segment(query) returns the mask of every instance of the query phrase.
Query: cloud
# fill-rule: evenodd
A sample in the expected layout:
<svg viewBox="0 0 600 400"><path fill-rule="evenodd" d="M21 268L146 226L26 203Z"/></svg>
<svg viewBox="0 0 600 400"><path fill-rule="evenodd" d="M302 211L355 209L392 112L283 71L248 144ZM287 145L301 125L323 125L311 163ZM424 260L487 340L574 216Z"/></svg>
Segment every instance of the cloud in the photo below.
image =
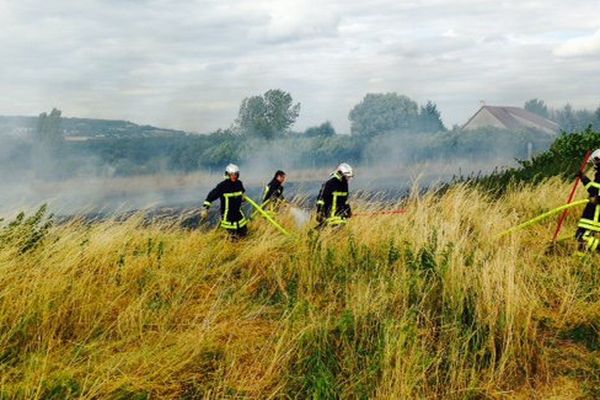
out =
<svg viewBox="0 0 600 400"><path fill-rule="evenodd" d="M600 55L600 28L592 35L574 38L566 41L558 46L553 51L554 55L561 57L576 57L585 56Z"/></svg>
<svg viewBox="0 0 600 400"><path fill-rule="evenodd" d="M339 22L339 16L329 10L321 8L316 1L300 0L295 1L282 1L266 4L263 9L268 16L268 24L258 27L255 33L259 39L272 43L290 42L310 39L336 36Z"/></svg>
<svg viewBox="0 0 600 400"><path fill-rule="evenodd" d="M597 54L599 33L581 38L582 32L595 32L599 25L600 3L583 0L562 1L416 0L398 2L394 0L269 0L243 1L194 0L183 2L172 0L92 0L70 1L4 0L0 9L0 89L0 114L36 114L57 105L69 116L117 118L193 131L205 132L232 124L242 98L276 88L288 90L303 107L296 128L301 129L330 119L339 133L349 131L348 112L368 92L399 92L422 103L430 99L438 103L447 124L463 123L484 98L488 104L520 104L531 97L540 97L557 107L569 101L576 107L597 107L598 99L600 57L589 57L567 62L566 57Z"/></svg>

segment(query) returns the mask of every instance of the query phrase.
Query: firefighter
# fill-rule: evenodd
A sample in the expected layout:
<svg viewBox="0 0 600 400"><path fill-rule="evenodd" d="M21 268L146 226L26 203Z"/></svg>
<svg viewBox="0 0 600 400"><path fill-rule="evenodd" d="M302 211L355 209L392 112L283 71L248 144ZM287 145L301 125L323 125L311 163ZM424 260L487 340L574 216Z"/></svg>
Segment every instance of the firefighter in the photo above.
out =
<svg viewBox="0 0 600 400"><path fill-rule="evenodd" d="M277 209L279 204L285 200L283 194L284 188L283 184L285 183L286 179L286 175L284 171L278 170L275 174L273 178L270 182L265 188L262 201L262 205L263 209L273 211Z"/></svg>
<svg viewBox="0 0 600 400"><path fill-rule="evenodd" d="M248 221L245 217L241 207L245 190L242 181L239 179L240 171L238 166L234 164L228 164L225 170L225 179L218 184L214 189L210 191L205 200L203 206L201 213L201 218L206 219L208 215L208 211L214 201L220 198L220 212L221 214L220 227L224 229L234 237L244 237L247 233L247 226Z"/></svg>
<svg viewBox="0 0 600 400"><path fill-rule="evenodd" d="M580 244L580 250L585 251L600 251L600 196L600 149L596 149L591 155L590 160L595 169L595 176L593 181L588 178L583 172L579 172L577 176L580 178L589 195L589 203L587 204L579 221L576 237Z"/></svg>
<svg viewBox="0 0 600 400"><path fill-rule="evenodd" d="M342 162L332 174L331 178L323 184L319 193L317 200L317 217L318 227L327 226L339 226L347 223L347 221L352 215L350 206L348 203L348 182L353 176L353 169L347 164Z"/></svg>

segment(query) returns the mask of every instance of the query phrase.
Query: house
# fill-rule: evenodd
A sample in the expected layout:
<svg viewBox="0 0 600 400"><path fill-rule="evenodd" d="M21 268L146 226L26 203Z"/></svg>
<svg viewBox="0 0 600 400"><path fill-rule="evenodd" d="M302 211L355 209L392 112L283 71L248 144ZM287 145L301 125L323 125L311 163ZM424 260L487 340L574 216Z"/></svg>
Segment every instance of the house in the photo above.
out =
<svg viewBox="0 0 600 400"><path fill-rule="evenodd" d="M523 129L533 129L551 134L558 134L561 128L556 123L538 115L518 107L510 107L490 106L484 105L475 113L463 127L463 129L475 129L485 127L493 127L512 130Z"/></svg>

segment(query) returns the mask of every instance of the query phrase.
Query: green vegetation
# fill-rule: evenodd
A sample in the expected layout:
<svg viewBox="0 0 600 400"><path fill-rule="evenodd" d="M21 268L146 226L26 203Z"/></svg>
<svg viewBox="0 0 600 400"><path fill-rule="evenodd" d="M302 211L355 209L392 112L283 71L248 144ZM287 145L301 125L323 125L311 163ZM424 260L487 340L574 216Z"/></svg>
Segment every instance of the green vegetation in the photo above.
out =
<svg viewBox="0 0 600 400"><path fill-rule="evenodd" d="M547 106L544 101L536 98L526 101L524 105L524 109L528 111L543 117L545 118L549 118L550 114Z"/></svg>
<svg viewBox="0 0 600 400"><path fill-rule="evenodd" d="M318 126L307 128L304 133L304 137L328 137L335 136L336 134L335 130L330 122L327 121Z"/></svg>
<svg viewBox="0 0 600 400"><path fill-rule="evenodd" d="M288 93L278 89L272 89L259 96L246 97L242 102L236 122L236 127L242 133L249 136L254 136L266 139L273 139L286 133L289 127L295 123L300 111L300 103L293 104L292 96Z"/></svg>
<svg viewBox="0 0 600 400"><path fill-rule="evenodd" d="M596 128L600 127L600 105L595 111L586 109L574 110L572 106L568 103L561 108L557 109L549 108L543 100L535 98L527 101L524 105L525 109L557 123L563 131L571 133L585 130L590 124Z"/></svg>
<svg viewBox="0 0 600 400"><path fill-rule="evenodd" d="M594 131L590 126L581 133L569 134L563 134L554 141L548 150L537 155L533 159L519 162L520 166L495 173L478 180L478 184L486 188L498 191L506 190L509 184L532 183L537 183L554 176L560 176L568 180L572 180L579 169L587 151L600 148L600 132Z"/></svg>
<svg viewBox="0 0 600 400"><path fill-rule="evenodd" d="M242 101L237 118L230 128L203 135L136 125L125 121L110 121L70 118L63 118L59 110L41 114L37 119L22 117L0 118L0 130L14 134L1 137L0 156L4 178L17 179L31 171L43 179L93 175L114 176L153 174L165 171L180 173L219 169L231 161L244 165L269 165L274 168L298 169L329 166L343 160L360 166L383 162L399 168L416 163L446 163L477 162L489 165L506 165L516 159L526 160L533 154L539 154L549 147L554 137L545 133L526 129L516 131L499 129L491 127L465 131L457 127L447 132L436 104L430 101L420 106L409 97L393 93L368 94L349 113L352 135L339 135L329 121L297 133L292 128L300 112L300 103L295 103L290 93L273 88L261 95L251 96ZM568 132L578 129L582 131L590 125L600 126L600 111L574 110L568 104L561 110L550 109L541 99L533 99L525 103L526 109L557 122ZM527 165L524 171L502 175L500 180L531 173ZM553 169L542 178L558 172Z"/></svg>
<svg viewBox="0 0 600 400"><path fill-rule="evenodd" d="M374 138L362 135L335 135L332 126L325 123L319 127L309 128L306 135L290 133L276 140L241 136L230 131L218 131L209 135L186 134L171 136L157 136L124 138L114 137L79 142L67 141L50 153L54 156L41 166L52 164L52 168L39 168L43 171L52 171L54 176L65 177L76 175L113 175L120 176L158 173L162 171L185 172L220 169L229 162L235 162L240 164L269 163L275 167L302 169L308 167L329 167L337 162L345 161L356 165L380 162L401 166L412 163L478 161L488 163L505 162L514 158L526 159L528 155L528 144L532 143L533 153L542 151L550 146L554 137L529 131L516 132L491 128L464 132L460 131L415 134L392 131L381 134ZM11 151L0 152L0 157L7 170L21 172L31 169L34 160L45 158L35 157L30 143L20 140L5 140L5 147ZM8 177L18 175L9 172Z"/></svg>
<svg viewBox="0 0 600 400"><path fill-rule="evenodd" d="M430 101L419 109L418 104L406 96L395 93L375 94L370 93L365 96L363 100L350 111L348 118L351 122L351 134L356 135L372 136L389 132L405 133L410 132L424 133L441 132L446 130L436 105Z"/></svg>

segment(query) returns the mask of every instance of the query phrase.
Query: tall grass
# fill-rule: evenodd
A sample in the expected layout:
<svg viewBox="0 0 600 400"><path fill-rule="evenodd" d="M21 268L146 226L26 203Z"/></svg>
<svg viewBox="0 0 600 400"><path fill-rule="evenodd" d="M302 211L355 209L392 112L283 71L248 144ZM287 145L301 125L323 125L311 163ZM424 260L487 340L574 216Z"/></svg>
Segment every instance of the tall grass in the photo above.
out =
<svg viewBox="0 0 600 400"><path fill-rule="evenodd" d="M254 222L249 239L230 242L217 231L201 232L144 223L136 217L124 222L74 222L52 227L39 215L4 228L0 243L0 398L47 399L82 398L146 399L153 398L358 398L401 399L424 398L469 399L498 398L595 398L600 395L600 301L598 257L573 258L574 244L565 243L549 249L553 221L499 240L495 234L562 203L569 186L557 179L539 186L511 187L501 199L461 185L442 194L415 195L395 206L407 207L407 214L356 217L345 230L315 232L306 227L291 238L283 237L264 222ZM573 230L575 216L569 218L567 229ZM365 211L373 205L359 204Z"/></svg>

